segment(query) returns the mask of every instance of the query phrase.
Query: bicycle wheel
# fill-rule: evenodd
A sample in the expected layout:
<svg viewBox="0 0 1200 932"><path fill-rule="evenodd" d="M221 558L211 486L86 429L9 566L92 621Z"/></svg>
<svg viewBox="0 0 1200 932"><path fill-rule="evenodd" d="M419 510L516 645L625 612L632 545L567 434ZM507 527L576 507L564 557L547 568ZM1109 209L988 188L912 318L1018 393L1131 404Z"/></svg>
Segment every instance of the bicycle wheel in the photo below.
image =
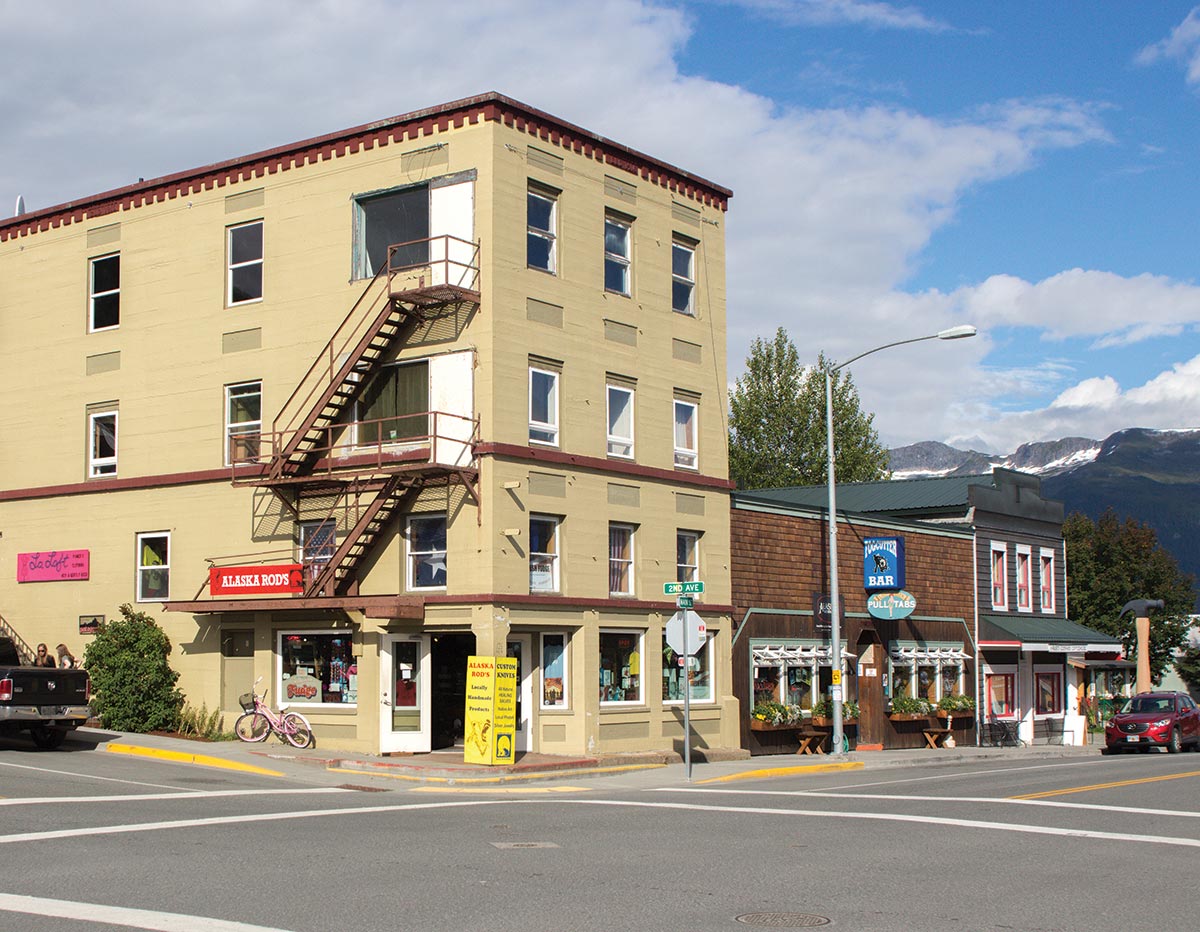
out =
<svg viewBox="0 0 1200 932"><path fill-rule="evenodd" d="M313 736L311 727L306 719L298 713L288 712L283 715L281 722L283 736L288 743L297 748L303 749L310 747L313 743Z"/></svg>
<svg viewBox="0 0 1200 932"><path fill-rule="evenodd" d="M264 741L271 732L270 721L260 712L246 712L236 720L234 731L239 739L246 742L255 743Z"/></svg>

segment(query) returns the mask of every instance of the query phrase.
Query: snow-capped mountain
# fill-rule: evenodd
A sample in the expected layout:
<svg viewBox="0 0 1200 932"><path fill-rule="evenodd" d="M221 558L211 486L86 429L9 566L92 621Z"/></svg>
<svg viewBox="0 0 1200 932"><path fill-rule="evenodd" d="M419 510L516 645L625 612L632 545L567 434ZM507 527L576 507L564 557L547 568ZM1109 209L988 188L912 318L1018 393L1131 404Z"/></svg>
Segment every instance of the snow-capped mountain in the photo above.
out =
<svg viewBox="0 0 1200 932"><path fill-rule="evenodd" d="M1085 438L1070 437L1059 440L1023 444L1013 453L1006 455L990 454L972 450L963 451L941 443L929 441L890 450L893 477L899 479L954 475L968 475L986 473L996 467L1013 469L1045 476L1058 474L1095 460L1102 448L1102 442Z"/></svg>

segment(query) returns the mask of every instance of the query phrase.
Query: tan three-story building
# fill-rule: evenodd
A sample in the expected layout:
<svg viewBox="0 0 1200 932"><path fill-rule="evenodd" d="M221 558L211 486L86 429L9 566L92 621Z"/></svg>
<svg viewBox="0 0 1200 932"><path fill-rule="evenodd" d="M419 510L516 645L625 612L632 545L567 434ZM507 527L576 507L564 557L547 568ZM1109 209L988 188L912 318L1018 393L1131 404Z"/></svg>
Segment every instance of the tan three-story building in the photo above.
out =
<svg viewBox="0 0 1200 932"><path fill-rule="evenodd" d="M724 232L728 190L497 94L487 94L2 220L0 227L0 529L0 617L26 643L66 641L81 656L93 622L128 602L153 615L169 634L188 703L224 709L227 728L255 677L309 718L321 746L385 753L429 750L461 739L466 656L515 654L520 660L518 751L596 753L681 748L683 691L688 681L696 744L737 747L738 720L729 677L730 596L725 395ZM688 669L663 642L674 605L663 584L703 579L699 609L712 636Z"/></svg>

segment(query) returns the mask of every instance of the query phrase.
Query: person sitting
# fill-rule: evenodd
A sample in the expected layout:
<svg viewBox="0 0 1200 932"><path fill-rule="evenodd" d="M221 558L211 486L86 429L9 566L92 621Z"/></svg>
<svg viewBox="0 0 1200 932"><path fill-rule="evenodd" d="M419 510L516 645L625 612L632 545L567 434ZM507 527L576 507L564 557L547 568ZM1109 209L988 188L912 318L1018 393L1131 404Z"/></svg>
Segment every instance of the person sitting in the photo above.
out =
<svg viewBox="0 0 1200 932"><path fill-rule="evenodd" d="M70 652L65 644L60 643L56 648L58 656L58 667L63 668L72 669L78 666L76 659Z"/></svg>
<svg viewBox="0 0 1200 932"><path fill-rule="evenodd" d="M36 652L33 663L34 667L56 667L56 660L54 656L49 654L47 645L44 643L38 643Z"/></svg>

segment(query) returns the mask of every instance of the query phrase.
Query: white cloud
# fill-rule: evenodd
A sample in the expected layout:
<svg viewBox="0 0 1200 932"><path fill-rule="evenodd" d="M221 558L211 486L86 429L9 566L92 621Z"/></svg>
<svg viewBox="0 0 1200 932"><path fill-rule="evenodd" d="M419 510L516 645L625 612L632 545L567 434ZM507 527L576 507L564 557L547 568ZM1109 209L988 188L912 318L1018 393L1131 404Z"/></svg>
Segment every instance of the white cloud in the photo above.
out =
<svg viewBox="0 0 1200 932"><path fill-rule="evenodd" d="M1185 65L1187 83L1194 85L1200 84L1200 8L1193 8L1182 22L1172 30L1168 37L1141 49L1135 58L1136 63L1144 65L1152 64L1164 59L1180 61Z"/></svg>
<svg viewBox="0 0 1200 932"><path fill-rule="evenodd" d="M871 28L944 32L952 28L946 22L928 17L916 8L871 0L735 0L737 4L789 25L841 26L846 25L863 26Z"/></svg>

